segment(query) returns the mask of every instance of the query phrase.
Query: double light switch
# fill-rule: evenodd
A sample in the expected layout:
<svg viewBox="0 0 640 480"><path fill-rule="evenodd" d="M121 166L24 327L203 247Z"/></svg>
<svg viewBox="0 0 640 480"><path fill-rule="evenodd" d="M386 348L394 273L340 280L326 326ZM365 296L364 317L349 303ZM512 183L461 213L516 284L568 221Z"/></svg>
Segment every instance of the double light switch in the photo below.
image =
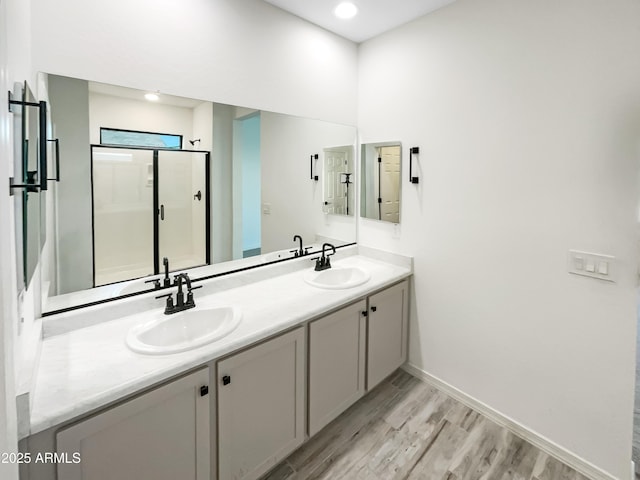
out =
<svg viewBox="0 0 640 480"><path fill-rule="evenodd" d="M597 254L573 250L570 249L568 259L568 269L569 273L615 282L614 274L615 270L614 265L615 257L607 255Z"/></svg>

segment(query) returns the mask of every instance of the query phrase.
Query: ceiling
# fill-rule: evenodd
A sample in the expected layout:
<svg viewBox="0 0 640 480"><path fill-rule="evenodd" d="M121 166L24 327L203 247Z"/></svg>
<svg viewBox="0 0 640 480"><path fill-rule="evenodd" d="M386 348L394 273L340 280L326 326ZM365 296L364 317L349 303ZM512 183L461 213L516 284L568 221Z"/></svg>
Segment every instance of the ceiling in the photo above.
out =
<svg viewBox="0 0 640 480"><path fill-rule="evenodd" d="M146 102L144 95L148 91L139 90L123 87L95 82L89 81L89 91L96 93ZM162 93L155 92L160 97L155 103L169 105L186 108L194 108L204 101L169 95Z"/></svg>
<svg viewBox="0 0 640 480"><path fill-rule="evenodd" d="M335 17L332 11L342 0L264 0L269 3L350 40L359 43L435 10L454 2L456 0L349 0L358 7L358 15L350 20L342 20Z"/></svg>

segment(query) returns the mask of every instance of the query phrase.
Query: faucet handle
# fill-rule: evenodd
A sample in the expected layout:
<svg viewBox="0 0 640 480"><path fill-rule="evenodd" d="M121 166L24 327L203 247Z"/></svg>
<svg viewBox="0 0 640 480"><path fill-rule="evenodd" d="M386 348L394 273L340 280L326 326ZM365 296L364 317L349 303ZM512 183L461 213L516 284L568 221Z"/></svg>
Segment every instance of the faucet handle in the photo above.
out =
<svg viewBox="0 0 640 480"><path fill-rule="evenodd" d="M174 309L175 309L173 301L172 293L162 295L154 297L157 299L163 298L167 298L165 306L165 310L164 313L167 314L173 313Z"/></svg>
<svg viewBox="0 0 640 480"><path fill-rule="evenodd" d="M185 301L185 305L188 309L189 308L195 307L195 303L194 298L192 291L196 289L202 288L202 285L199 285L188 289L186 303Z"/></svg>
<svg viewBox="0 0 640 480"><path fill-rule="evenodd" d="M154 289L159 289L161 288L160 279L158 278L154 278L156 279L152 279L144 281L144 283L154 283Z"/></svg>

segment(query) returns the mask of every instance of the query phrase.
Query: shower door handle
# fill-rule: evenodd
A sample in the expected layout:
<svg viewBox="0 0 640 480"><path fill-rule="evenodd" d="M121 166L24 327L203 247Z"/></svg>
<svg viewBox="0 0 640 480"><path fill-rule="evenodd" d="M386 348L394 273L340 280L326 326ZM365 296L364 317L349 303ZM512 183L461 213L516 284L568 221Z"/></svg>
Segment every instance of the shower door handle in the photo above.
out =
<svg viewBox="0 0 640 480"><path fill-rule="evenodd" d="M163 222L164 220L164 205L161 205L160 208L160 217Z"/></svg>

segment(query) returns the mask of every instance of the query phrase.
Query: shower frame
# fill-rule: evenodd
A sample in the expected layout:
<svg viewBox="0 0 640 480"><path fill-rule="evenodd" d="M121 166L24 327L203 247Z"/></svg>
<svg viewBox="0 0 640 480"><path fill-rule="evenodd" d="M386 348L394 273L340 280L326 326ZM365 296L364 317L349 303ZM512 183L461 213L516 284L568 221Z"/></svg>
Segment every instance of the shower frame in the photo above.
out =
<svg viewBox="0 0 640 480"><path fill-rule="evenodd" d="M194 268L211 264L211 218L210 165L211 152L203 150L181 149L120 145L90 144L91 166L91 198L92 244L92 278L93 286L96 287L95 243L95 217L94 190L94 149L99 148L148 151L153 152L153 208L152 212L153 216L153 268L154 272L150 275L157 275L161 274L159 253L160 249L160 205L158 180L159 172L159 151L186 153L199 153L205 155L205 193L204 197L205 203L205 264L188 267ZM101 286L135 279L135 278L99 285Z"/></svg>

